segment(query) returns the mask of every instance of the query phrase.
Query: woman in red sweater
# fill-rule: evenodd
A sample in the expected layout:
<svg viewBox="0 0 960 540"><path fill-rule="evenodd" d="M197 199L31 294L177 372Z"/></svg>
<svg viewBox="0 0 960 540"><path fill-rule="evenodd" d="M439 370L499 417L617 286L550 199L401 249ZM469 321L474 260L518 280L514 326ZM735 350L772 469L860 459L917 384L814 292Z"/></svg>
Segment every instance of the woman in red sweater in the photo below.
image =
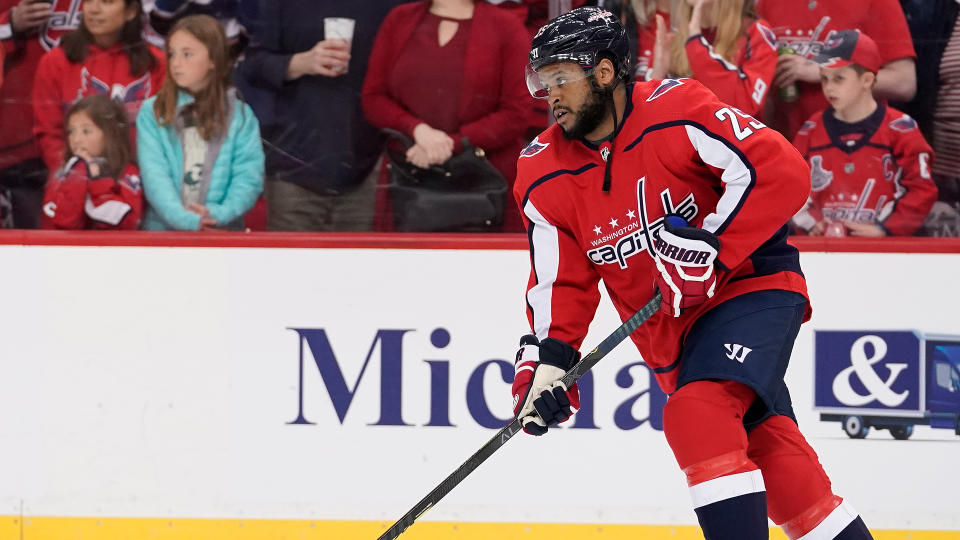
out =
<svg viewBox="0 0 960 540"><path fill-rule="evenodd" d="M425 0L400 6L391 11L381 26L373 48L363 88L363 108L368 121L379 128L390 128L409 135L416 143L407 156L410 162L421 167L442 163L461 150L461 140L464 136L475 146L483 149L492 164L512 183L515 176L517 158L524 145L523 134L528 101L524 73L529 45L525 29L517 18L483 1L463 0ZM521 231L518 212L507 204L503 231Z"/></svg>
<svg viewBox="0 0 960 540"><path fill-rule="evenodd" d="M141 103L159 90L165 75L164 53L143 41L142 10L140 0L83 0L82 26L62 37L60 45L46 53L40 62L34 79L33 102L35 117L34 133L37 137L43 160L50 171L55 171L64 163L65 147L63 121L64 111L81 98L94 94L105 95L125 106L132 125Z"/></svg>

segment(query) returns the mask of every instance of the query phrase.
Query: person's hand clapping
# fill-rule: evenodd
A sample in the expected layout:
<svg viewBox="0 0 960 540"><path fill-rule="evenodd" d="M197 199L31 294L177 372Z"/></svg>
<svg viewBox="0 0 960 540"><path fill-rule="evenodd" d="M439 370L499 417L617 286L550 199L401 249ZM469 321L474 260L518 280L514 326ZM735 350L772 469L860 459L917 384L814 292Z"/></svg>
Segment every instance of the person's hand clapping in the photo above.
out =
<svg viewBox="0 0 960 540"><path fill-rule="evenodd" d="M416 125L413 131L413 136L417 146L421 147L426 155L427 161L427 166L437 164L442 164L452 156L454 147L454 142L452 138L444 132L433 128L424 123Z"/></svg>
<svg viewBox="0 0 960 540"><path fill-rule="evenodd" d="M670 71L672 65L671 52L671 45L674 38L674 34L667 25L663 17L659 14L655 16L656 22L656 36L652 61L652 65L645 78L652 79L661 79L666 77Z"/></svg>
<svg viewBox="0 0 960 540"><path fill-rule="evenodd" d="M342 75L346 72L350 59L350 45L346 41L338 39L327 39L319 42L312 49L292 55L288 68L287 75L288 80L296 79L305 75L317 75L329 77L337 77Z"/></svg>
<svg viewBox="0 0 960 540"><path fill-rule="evenodd" d="M688 36L694 36L702 33L702 15L704 7L711 3L713 0L695 0L688 27Z"/></svg>

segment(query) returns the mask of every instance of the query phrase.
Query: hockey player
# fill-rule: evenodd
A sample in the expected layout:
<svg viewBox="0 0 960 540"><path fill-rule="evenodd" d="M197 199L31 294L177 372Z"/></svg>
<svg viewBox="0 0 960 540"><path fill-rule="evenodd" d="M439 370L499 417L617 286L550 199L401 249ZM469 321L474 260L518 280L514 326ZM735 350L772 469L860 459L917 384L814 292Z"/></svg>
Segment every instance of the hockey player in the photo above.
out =
<svg viewBox="0 0 960 540"><path fill-rule="evenodd" d="M574 362L600 298L596 285L602 279L618 312L625 320L661 290L663 307L631 336L669 398L663 412L664 433L686 478L701 527L707 539L751 540L768 538L767 515L793 539L867 539L872 537L854 508L831 492L830 482L796 424L783 378L797 330L810 313L797 250L786 243L787 221L803 205L809 192L808 171L801 157L784 138L751 117L724 104L695 80L660 80L628 84L628 46L623 25L603 9L581 7L544 25L533 41L527 80L532 94L547 99L557 121L521 152L514 194L526 220L532 269L526 299L533 334L521 338L513 386L515 412L528 433L541 435L573 414L580 403L576 386L566 389L557 381Z"/></svg>
<svg viewBox="0 0 960 540"><path fill-rule="evenodd" d="M931 177L932 151L911 117L874 99L872 91L880 65L880 56L876 45L870 37L854 29L835 33L825 49L813 60L820 65L823 93L831 106L813 115L800 129L794 143L810 165L812 192L807 205L794 218L794 224L814 236L822 235L829 225L851 236L876 237L891 235L911 235L919 229L937 198L937 189Z"/></svg>

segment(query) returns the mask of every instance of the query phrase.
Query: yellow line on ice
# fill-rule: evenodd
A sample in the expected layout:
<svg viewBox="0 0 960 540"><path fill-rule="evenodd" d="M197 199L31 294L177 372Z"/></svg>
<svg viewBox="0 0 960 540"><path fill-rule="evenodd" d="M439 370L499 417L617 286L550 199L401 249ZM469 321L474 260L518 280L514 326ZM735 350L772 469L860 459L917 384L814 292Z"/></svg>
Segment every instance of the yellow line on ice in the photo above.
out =
<svg viewBox="0 0 960 540"><path fill-rule="evenodd" d="M0 539L7 540L285 540L376 540L392 523L365 521L231 519L24 517L0 515ZM426 521L416 523L400 537L404 540L703 540L699 528L692 526L635 525L532 524L512 523L459 523ZM960 540L960 531L926 531L886 530L873 532L875 540ZM771 540L784 540L786 536L778 529L771 529Z"/></svg>

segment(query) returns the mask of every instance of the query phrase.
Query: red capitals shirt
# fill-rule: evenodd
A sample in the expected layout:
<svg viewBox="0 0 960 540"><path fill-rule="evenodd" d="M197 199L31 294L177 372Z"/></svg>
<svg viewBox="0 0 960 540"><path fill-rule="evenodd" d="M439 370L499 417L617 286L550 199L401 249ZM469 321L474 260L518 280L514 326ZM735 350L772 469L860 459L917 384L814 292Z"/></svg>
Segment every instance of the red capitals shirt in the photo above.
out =
<svg viewBox="0 0 960 540"><path fill-rule="evenodd" d="M79 26L82 0L50 0L54 11L47 22L36 31L26 34L14 34L10 18L12 9L22 0L0 0L0 45L5 53L3 83L0 87L0 170L38 156L39 152L33 133L34 118L32 104L33 83L38 64L45 53L55 47L63 34Z"/></svg>
<svg viewBox="0 0 960 540"><path fill-rule="evenodd" d="M758 0L757 10L761 17L770 22L777 39L777 49L789 48L809 59L819 53L831 32L850 29L860 29L877 43L883 65L899 58L915 58L911 36L901 7L898 0ZM794 102L784 103L777 92L774 98L777 113L772 125L790 138L794 136L804 121L815 113L828 107L819 84L799 82L797 86L800 93L799 99Z"/></svg>
<svg viewBox="0 0 960 540"><path fill-rule="evenodd" d="M610 154L610 142L598 147L585 142L565 140L556 124L537 137L520 155L514 194L524 216L529 238L532 269L526 298L530 325L540 340L551 336L579 348L600 300L597 284L602 279L621 318L625 321L654 296L657 270L649 249L652 232L662 225L662 216L672 212L717 235L722 245L717 260L724 273L715 298L676 319L658 311L631 336L646 362L654 369L663 391L673 392L684 332L706 311L728 299L756 290L779 289L807 294L797 250L786 243L787 222L803 205L809 193L808 170L801 156L781 135L725 104L694 79L667 79L629 85L624 118L613 144L610 192L602 192L606 156Z"/></svg>
<svg viewBox="0 0 960 540"><path fill-rule="evenodd" d="M118 177L102 176L91 178L86 162L74 156L62 169L51 175L45 190L41 228L49 229L113 229L134 230L138 228L142 214L143 196L138 167L129 163Z"/></svg>
<svg viewBox="0 0 960 540"><path fill-rule="evenodd" d="M37 70L33 95L35 122L34 131L41 149L41 155L49 170L57 170L63 162L65 147L63 129L64 115L71 105L83 97L95 94L105 95L123 104L127 108L131 137L135 141L135 122L141 103L160 89L166 72L164 55L158 48L148 46L157 61L154 69L138 76L131 75L128 56L122 43L105 50L91 44L89 55L83 63L73 63L68 60L62 48L58 47L52 50L43 57Z"/></svg>
<svg viewBox="0 0 960 540"><path fill-rule="evenodd" d="M693 77L710 89L721 101L731 105L750 115L755 115L762 111L776 68L777 58L774 34L765 21L752 21L739 39L734 63L729 62L714 51L711 44L714 37L709 30L704 30L708 35L700 34L692 36L686 42L685 49Z"/></svg>
<svg viewBox="0 0 960 540"><path fill-rule="evenodd" d="M855 221L880 225L891 235L912 235L922 225L937 197L937 188L931 178L932 150L911 117L881 102L873 114L858 123L847 123L834 118L832 107L817 114L803 125L793 143L809 163L812 189L808 203L794 218L794 223L806 231L823 219Z"/></svg>

